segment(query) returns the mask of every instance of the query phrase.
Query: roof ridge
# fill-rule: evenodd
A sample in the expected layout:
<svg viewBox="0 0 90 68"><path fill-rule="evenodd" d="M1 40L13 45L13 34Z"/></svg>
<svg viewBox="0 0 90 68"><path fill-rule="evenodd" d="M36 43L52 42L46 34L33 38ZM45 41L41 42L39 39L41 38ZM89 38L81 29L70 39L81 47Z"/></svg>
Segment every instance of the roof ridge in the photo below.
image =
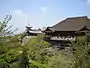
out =
<svg viewBox="0 0 90 68"><path fill-rule="evenodd" d="M62 23L67 20L67 18L63 20L52 26L52 28L57 25Z"/></svg>
<svg viewBox="0 0 90 68"><path fill-rule="evenodd" d="M78 17L69 17L66 19L70 19L81 18L88 18L88 16L80 16Z"/></svg>

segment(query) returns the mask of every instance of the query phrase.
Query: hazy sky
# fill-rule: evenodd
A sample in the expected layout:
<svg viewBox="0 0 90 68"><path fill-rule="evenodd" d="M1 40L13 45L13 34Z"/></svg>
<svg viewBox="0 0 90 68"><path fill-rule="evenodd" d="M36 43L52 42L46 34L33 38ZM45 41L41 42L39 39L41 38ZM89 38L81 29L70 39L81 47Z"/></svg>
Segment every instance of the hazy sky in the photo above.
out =
<svg viewBox="0 0 90 68"><path fill-rule="evenodd" d="M11 19L10 24L14 25L15 28L19 28L19 31L23 31L25 27L25 26L29 24L35 28L50 26L51 26L64 19L68 17L84 16L86 16L90 17L90 0L0 0L0 19L4 17L5 15L10 14L12 15L12 21Z"/></svg>

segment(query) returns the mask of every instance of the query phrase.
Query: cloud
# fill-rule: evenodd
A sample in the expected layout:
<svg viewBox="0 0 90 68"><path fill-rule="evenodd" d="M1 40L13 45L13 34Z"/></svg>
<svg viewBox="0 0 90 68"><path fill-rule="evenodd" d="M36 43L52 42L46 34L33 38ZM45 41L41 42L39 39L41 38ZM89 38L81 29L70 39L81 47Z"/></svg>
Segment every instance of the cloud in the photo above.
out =
<svg viewBox="0 0 90 68"><path fill-rule="evenodd" d="M18 16L22 17L26 17L27 15L23 10L17 9L15 10L13 10L12 14Z"/></svg>
<svg viewBox="0 0 90 68"><path fill-rule="evenodd" d="M12 16L11 24L12 23L15 27L16 28L20 29L17 31L20 32L24 31L25 26L28 24L28 14L26 14L23 10L19 9L14 9L16 10L12 10L11 14Z"/></svg>
<svg viewBox="0 0 90 68"><path fill-rule="evenodd" d="M49 7L42 6L44 7L40 7L40 9L42 12L46 12L48 8Z"/></svg>
<svg viewBox="0 0 90 68"><path fill-rule="evenodd" d="M90 5L90 0L86 0L88 5L89 3Z"/></svg>

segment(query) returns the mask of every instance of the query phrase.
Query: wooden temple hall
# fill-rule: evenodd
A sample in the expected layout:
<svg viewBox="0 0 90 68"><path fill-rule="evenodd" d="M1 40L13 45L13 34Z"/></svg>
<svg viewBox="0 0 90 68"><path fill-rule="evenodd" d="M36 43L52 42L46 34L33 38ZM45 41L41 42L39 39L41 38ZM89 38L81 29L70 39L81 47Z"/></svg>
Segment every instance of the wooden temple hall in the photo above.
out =
<svg viewBox="0 0 90 68"><path fill-rule="evenodd" d="M43 32L45 33L45 40L47 40L48 41L56 47L59 48L63 48L67 47L69 42L71 41L69 40L75 40L76 36L83 36L90 33L90 19L86 16L82 16L84 17L76 17L68 18L62 21L51 27L47 27Z"/></svg>

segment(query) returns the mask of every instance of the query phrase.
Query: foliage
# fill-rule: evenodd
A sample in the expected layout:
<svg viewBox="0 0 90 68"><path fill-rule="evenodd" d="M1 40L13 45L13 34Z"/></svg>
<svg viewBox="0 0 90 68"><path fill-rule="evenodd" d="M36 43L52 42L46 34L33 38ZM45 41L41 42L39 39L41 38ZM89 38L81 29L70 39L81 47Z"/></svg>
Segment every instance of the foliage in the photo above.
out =
<svg viewBox="0 0 90 68"><path fill-rule="evenodd" d="M70 46L71 44L70 50L71 48L71 52L73 55L73 57L70 53L70 55L64 55L66 54L59 52L61 51L54 50L51 46L51 44L43 40L45 35L41 34L33 38L29 38L31 39L24 45L22 45L23 41L22 41L25 36L26 35L22 33L22 34L15 35L11 36L8 34L12 34L10 33L14 32L9 29L12 27L8 27L7 24L10 20L11 18L11 14L10 16L6 16L5 20L2 22L0 22L0 68L90 68L90 43L89 45L90 41L90 37L89 36L85 37L87 36L81 37L77 37L76 41L71 41L71 42Z"/></svg>
<svg viewBox="0 0 90 68"><path fill-rule="evenodd" d="M8 23L11 19L11 14L10 16L8 15L3 22L0 22L0 68L53 68L62 67L61 65L60 67L62 61L65 57L58 53L57 52L57 51L52 48L49 43L43 40L44 36L44 35L41 34L36 37L32 38L30 38L30 40L24 45L22 45L22 41L25 36L25 34L21 33L23 34L14 35L12 36L8 35L12 33L13 31L10 30L11 27L8 27L7 23L8 25ZM63 59L58 59L62 57L63 57ZM59 64L60 62L60 66ZM66 63L65 64L66 66Z"/></svg>
<svg viewBox="0 0 90 68"><path fill-rule="evenodd" d="M44 66L44 64L45 64L49 63L47 62L48 56L44 50L46 49L44 48L48 48L50 44L43 40L43 35L39 35L35 38L33 38L29 40L29 41L25 46L25 47L28 51L29 55L29 58L31 62L29 63L31 63L30 66L34 65L33 66L33 67L37 65L36 63L38 63L38 65L40 65L41 67L41 65ZM35 63L35 61L36 61L36 62ZM42 68L43 68L43 67L42 67Z"/></svg>
<svg viewBox="0 0 90 68"><path fill-rule="evenodd" d="M74 60L73 63L73 65L74 63L73 68L90 68L90 53L89 55L90 46L88 45L90 45L88 41L87 43L87 37L85 36L83 37L79 37L75 40L77 41L72 42L71 47L72 45L72 51Z"/></svg>
<svg viewBox="0 0 90 68"><path fill-rule="evenodd" d="M29 62L28 55L26 49L23 49L23 50L20 56L19 61L19 68L29 68L29 64L28 60Z"/></svg>
<svg viewBox="0 0 90 68"><path fill-rule="evenodd" d="M7 25L10 20L11 20L12 16L10 15L6 15L6 16L2 22L0 22L0 36L3 36L7 34L11 34L13 31L9 29L13 26L9 26Z"/></svg>
<svg viewBox="0 0 90 68"><path fill-rule="evenodd" d="M30 67L33 68L71 68L72 64L71 58L69 58L69 57L62 54L58 51L54 50L51 46L52 45L47 42L43 40L44 35L40 34L42 35L38 35L35 39L35 37L30 39L26 45L25 46L26 49L28 50L29 58Z"/></svg>
<svg viewBox="0 0 90 68"><path fill-rule="evenodd" d="M56 54L50 58L49 64L49 68L72 68L72 61L70 57L64 55L63 56L60 52Z"/></svg>
<svg viewBox="0 0 90 68"><path fill-rule="evenodd" d="M15 40L17 37L12 36L8 36L10 35L14 32L11 30L10 31L11 27L11 26L8 27L7 23L8 25L8 23L11 19L11 15L7 15L4 19L4 21L0 22L0 68L9 68L12 66L10 65L17 61L20 54L19 50L20 52L20 48L17 40ZM12 37L13 39L12 41ZM13 40L14 40L14 43L13 41Z"/></svg>

